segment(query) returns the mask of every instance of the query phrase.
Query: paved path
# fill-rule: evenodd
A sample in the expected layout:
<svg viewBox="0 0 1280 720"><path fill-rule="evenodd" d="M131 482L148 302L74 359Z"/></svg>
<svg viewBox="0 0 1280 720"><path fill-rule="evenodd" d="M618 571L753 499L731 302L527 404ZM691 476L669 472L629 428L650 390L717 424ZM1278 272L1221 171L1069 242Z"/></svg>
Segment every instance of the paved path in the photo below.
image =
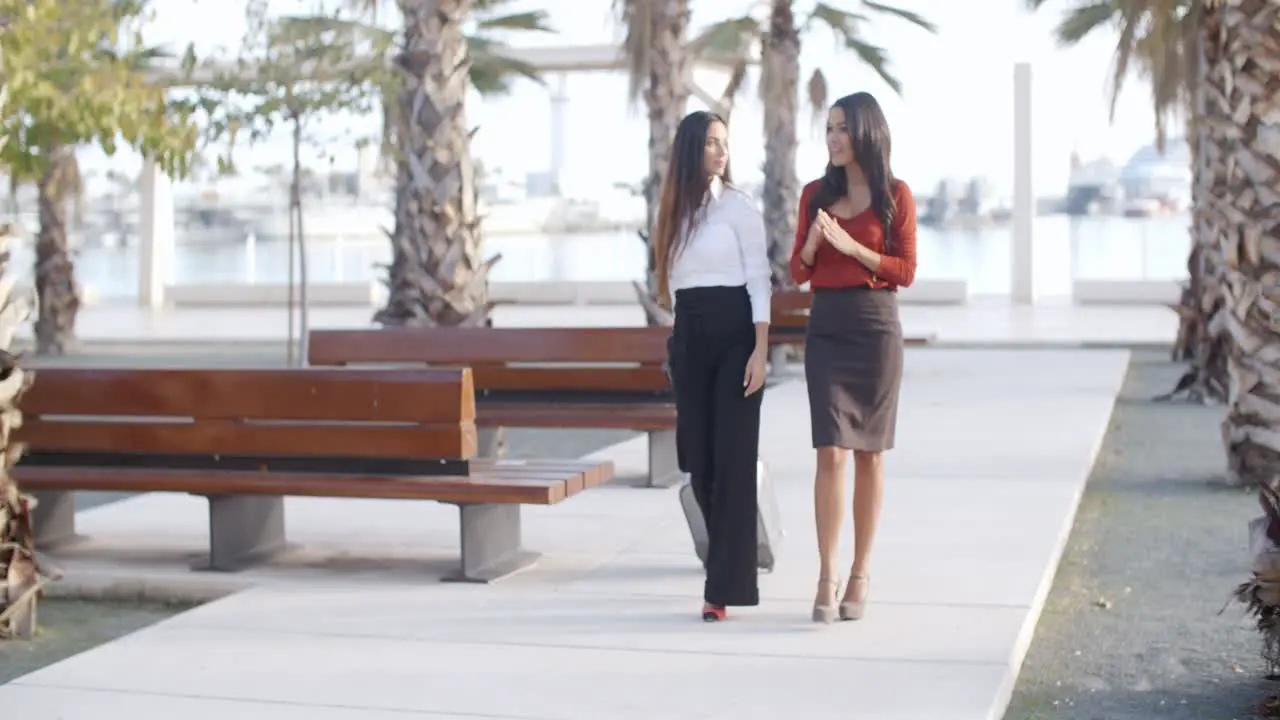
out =
<svg viewBox="0 0 1280 720"><path fill-rule="evenodd" d="M1012 306L1006 297L978 297L963 305L937 306L903 304L901 311L905 332L910 335L935 334L940 343L958 345L975 344L994 345L1172 344L1177 330L1177 316L1165 307L1154 305L1105 306L1078 306L1063 298L1047 298L1034 307ZM77 321L76 329L79 339L93 347L164 345L198 343L223 347L283 343L287 333L287 314L283 308L202 309L193 308L152 311L133 305L111 304L84 308ZM643 314L638 305L594 306L554 305L504 305L494 309L494 323L498 326L574 326L643 325ZM313 328L370 327L373 309L320 307L311 310L310 323Z"/></svg>
<svg viewBox="0 0 1280 720"><path fill-rule="evenodd" d="M149 495L82 513L82 526L95 540L63 560L71 582L110 584L130 577L144 584L237 582L254 586L0 687L0 707L21 708L24 720L104 720L151 717L329 720L398 718L527 720L690 719L858 718L862 720L998 720L1003 713L1127 365L1125 351L1010 351L934 350L908 352L898 449L889 456L890 485L874 567L869 614L861 623L816 626L807 620L817 572L811 517L812 460L803 382L772 388L765 402L762 454L772 469L787 531L777 572L762 578L763 606L737 612L727 624L705 625L697 618L701 581L674 491L607 487L526 515L527 545L548 554L536 568L490 587L441 584L432 579L456 557L454 517L445 507L421 503L296 500L288 508L291 539L304 546L275 565L232 578L185 572L186 555L203 548L204 506L188 496ZM642 440L604 450L627 468L643 452Z"/></svg>

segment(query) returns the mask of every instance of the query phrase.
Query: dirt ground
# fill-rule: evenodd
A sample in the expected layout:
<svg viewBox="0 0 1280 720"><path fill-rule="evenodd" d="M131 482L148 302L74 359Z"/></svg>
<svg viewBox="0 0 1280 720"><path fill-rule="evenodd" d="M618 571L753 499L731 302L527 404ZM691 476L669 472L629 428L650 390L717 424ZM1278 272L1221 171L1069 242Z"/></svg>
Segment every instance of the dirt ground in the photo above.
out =
<svg viewBox="0 0 1280 720"><path fill-rule="evenodd" d="M1076 523L1005 720L1228 720L1250 718L1269 695L1280 694L1280 683L1262 680L1258 635L1243 618L1242 605L1227 602L1231 591L1249 575L1246 523L1259 512L1254 494L1220 485L1225 461L1218 428L1224 409L1179 403L1155 403L1150 398L1171 388L1182 370L1163 353L1143 352L1135 354L1106 439L1080 507Z"/></svg>

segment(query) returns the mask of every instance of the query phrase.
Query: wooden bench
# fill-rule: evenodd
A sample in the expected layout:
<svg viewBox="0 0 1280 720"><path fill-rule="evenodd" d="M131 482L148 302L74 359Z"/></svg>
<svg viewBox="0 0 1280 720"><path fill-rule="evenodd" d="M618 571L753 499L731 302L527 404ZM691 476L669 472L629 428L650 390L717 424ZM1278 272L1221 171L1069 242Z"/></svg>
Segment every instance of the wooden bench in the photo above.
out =
<svg viewBox="0 0 1280 720"><path fill-rule="evenodd" d="M318 330L310 332L308 361L312 366L394 365L470 366L473 372L478 405L477 423L483 428L514 427L581 429L611 428L643 431L648 434L648 486L666 488L683 480L676 458L676 410L665 366L670 327L631 327L621 328L397 328L358 330Z"/></svg>
<svg viewBox="0 0 1280 720"><path fill-rule="evenodd" d="M769 342L771 346L802 344L807 330L808 318L812 300L812 292L804 290L775 291L771 300L771 321ZM920 346L932 344L937 337L934 333L919 335L908 335L904 337L904 344L908 346Z"/></svg>
<svg viewBox="0 0 1280 720"><path fill-rule="evenodd" d="M485 583L531 565L538 557L521 546L521 504L553 504L612 478L612 464L577 461L530 461L514 463L475 460L477 438L473 381L469 369L350 370L346 369L96 369L48 368L37 370L35 384L23 399L24 424L16 438L30 446L14 472L22 487L37 496L36 525L38 546L46 547L75 538L75 491L180 492L206 496L209 506L209 569L233 571L263 559L286 547L283 496L433 500L459 506L461 519L461 564L447 579Z"/></svg>

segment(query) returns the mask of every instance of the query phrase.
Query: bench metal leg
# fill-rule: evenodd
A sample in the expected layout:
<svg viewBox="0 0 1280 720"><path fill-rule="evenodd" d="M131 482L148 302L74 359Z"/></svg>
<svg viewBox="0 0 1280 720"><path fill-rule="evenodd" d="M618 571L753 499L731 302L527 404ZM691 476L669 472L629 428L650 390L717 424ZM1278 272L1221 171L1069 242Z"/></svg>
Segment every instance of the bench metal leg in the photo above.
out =
<svg viewBox="0 0 1280 720"><path fill-rule="evenodd" d="M648 486L655 488L668 488L682 483L684 479L684 474L679 467L677 453L676 430L668 430L652 431L648 433L649 461L649 469Z"/></svg>
<svg viewBox="0 0 1280 720"><path fill-rule="evenodd" d="M478 429L477 434L478 456L482 458L493 458L500 459L506 457L507 451L505 429L501 427L484 427Z"/></svg>
<svg viewBox="0 0 1280 720"><path fill-rule="evenodd" d="M520 504L488 504L460 504L461 536L461 563L458 570L443 577L443 581L456 582L488 583L532 566L541 555L522 549Z"/></svg>
<svg viewBox="0 0 1280 720"><path fill-rule="evenodd" d="M786 345L772 345L769 350L769 354L770 374L777 375L782 373L786 370L788 358L790 354L790 347Z"/></svg>
<svg viewBox="0 0 1280 720"><path fill-rule="evenodd" d="M285 548L284 502L282 496L264 496L219 495L209 496L210 554L207 569L222 571L236 571L272 555Z"/></svg>
<svg viewBox="0 0 1280 720"><path fill-rule="evenodd" d="M72 491L46 491L29 493L36 499L36 506L32 514L36 547L43 550L74 541L78 539L75 528L76 494Z"/></svg>

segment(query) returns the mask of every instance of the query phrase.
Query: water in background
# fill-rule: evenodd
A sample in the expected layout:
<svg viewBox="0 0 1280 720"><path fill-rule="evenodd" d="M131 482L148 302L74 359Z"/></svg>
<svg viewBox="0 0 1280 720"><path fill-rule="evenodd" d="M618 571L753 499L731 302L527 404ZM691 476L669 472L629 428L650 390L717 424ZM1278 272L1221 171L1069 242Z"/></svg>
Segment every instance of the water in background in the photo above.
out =
<svg viewBox="0 0 1280 720"><path fill-rule="evenodd" d="M1188 245L1188 219L1185 215L1151 218L1045 216L1034 219L1035 276L1044 294L1069 295L1072 279L1179 279L1185 276ZM496 281L623 281L643 278L646 251L635 233L606 234L497 236L485 240L486 254L503 254L491 277ZM983 229L921 229L918 242L918 279L966 279L972 294L1007 294L1010 289L1010 232L1008 226ZM282 238L261 239L253 244L184 245L180 236L170 268L172 284L201 284L286 283L288 276L287 244ZM308 236L309 279L312 283L345 282L380 279L384 272L376 265L390 261L390 245L383 237L345 238L313 234ZM79 249L75 263L79 281L103 299L136 299L138 287L138 250L134 247ZM12 247L17 275L29 282L32 272L32 248L28 241Z"/></svg>

